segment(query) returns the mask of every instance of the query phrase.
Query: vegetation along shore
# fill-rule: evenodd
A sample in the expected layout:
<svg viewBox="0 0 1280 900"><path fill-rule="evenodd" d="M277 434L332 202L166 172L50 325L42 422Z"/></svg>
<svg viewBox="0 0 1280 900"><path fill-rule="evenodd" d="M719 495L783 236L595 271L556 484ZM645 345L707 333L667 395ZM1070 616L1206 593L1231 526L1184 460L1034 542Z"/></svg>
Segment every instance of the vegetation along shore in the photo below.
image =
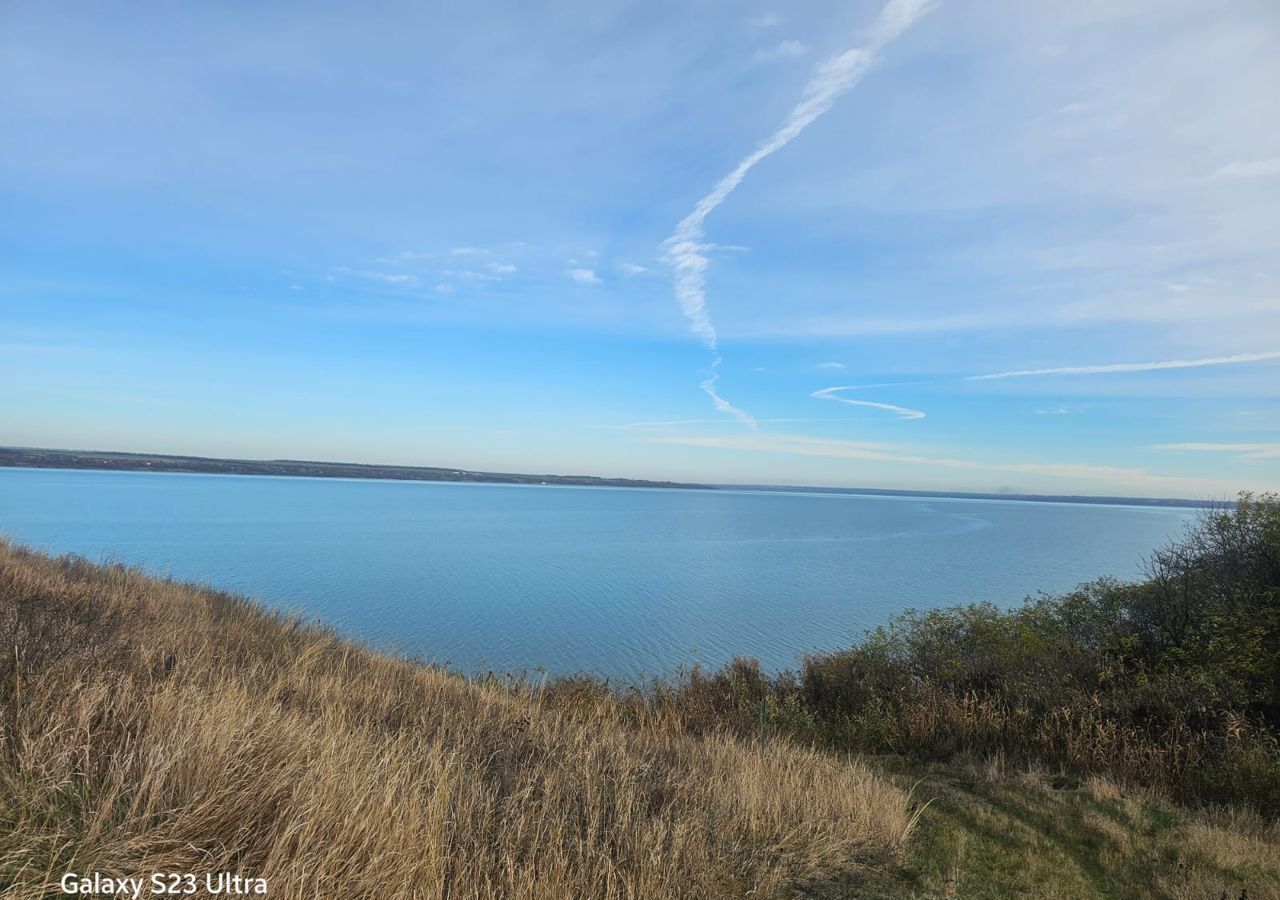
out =
<svg viewBox="0 0 1280 900"><path fill-rule="evenodd" d="M265 460L235 459L111 451L0 447L0 468L35 468L162 473L177 473L470 483L703 490L741 490L775 492L826 493L871 496L1008 500L1170 507L1211 507L1210 501L1165 498L936 491L920 491L872 488L760 484L705 484L620 477L492 472L456 468L281 459Z"/></svg>
<svg viewBox="0 0 1280 900"><path fill-rule="evenodd" d="M539 682L463 675L376 652L231 594L67 557L56 559L6 543L0 549L0 893L17 898L58 896L66 873L123 879L180 871L266 881L271 897L591 898L1075 897L1280 898L1280 498L1264 494L1209 513L1183 539L1153 554L1140 583L1101 581L1007 611L984 605L906 614L845 651L810 655L795 673L770 674L748 659L621 690L588 675Z"/></svg>

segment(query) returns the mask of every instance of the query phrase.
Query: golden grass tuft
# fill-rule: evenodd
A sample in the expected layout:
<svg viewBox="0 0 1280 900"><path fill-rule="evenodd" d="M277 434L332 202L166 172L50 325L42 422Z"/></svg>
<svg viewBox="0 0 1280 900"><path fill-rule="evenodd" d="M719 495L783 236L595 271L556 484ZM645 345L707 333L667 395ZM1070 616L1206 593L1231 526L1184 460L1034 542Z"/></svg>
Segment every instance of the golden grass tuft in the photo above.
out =
<svg viewBox="0 0 1280 900"><path fill-rule="evenodd" d="M226 594L69 558L53 559L0 542L0 890L9 898L53 895L64 872L144 877L154 871L227 871L269 879L270 897L538 898L710 898L786 896L812 880L893 859L913 825L909 795L860 764L778 741L764 748L719 732L696 737L669 716L636 714L605 694L547 703L537 690L464 680L441 670L390 658Z"/></svg>

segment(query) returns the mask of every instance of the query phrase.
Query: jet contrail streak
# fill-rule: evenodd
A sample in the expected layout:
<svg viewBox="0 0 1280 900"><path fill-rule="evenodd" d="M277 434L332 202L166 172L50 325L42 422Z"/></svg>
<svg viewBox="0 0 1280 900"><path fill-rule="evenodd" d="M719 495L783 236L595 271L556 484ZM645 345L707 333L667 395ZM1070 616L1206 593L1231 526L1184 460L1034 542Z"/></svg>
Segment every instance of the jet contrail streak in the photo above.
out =
<svg viewBox="0 0 1280 900"><path fill-rule="evenodd" d="M892 412L905 420L921 419L927 417L923 411L881 402L862 400L856 400L840 396L838 392L858 389L857 386L833 386L813 392L810 396L815 398L833 401L852 406L868 407Z"/></svg>
<svg viewBox="0 0 1280 900"><path fill-rule="evenodd" d="M664 243L666 261L673 267L675 278L675 296L694 333L711 352L718 349L718 336L706 304L705 277L709 262L706 252L709 248L703 241L705 220L739 185L751 169L764 159L781 149L830 109L835 100L855 86L876 61L876 52L903 32L932 7L932 0L890 0L880 13L871 31L871 38L865 46L849 49L821 65L806 86L801 100L790 112L783 125L718 182L710 193L703 197ZM699 385L720 411L736 417L752 428L756 423L751 416L728 402L715 390L720 359L717 355L712 365L713 374Z"/></svg>
<svg viewBox="0 0 1280 900"><path fill-rule="evenodd" d="M963 380L973 381L1056 375L1080 375L1151 371L1225 365L1280 359L1280 351L1263 352L1187 360L1173 360L1139 363L1119 363L1099 365L1062 367L1012 371L969 376Z"/></svg>

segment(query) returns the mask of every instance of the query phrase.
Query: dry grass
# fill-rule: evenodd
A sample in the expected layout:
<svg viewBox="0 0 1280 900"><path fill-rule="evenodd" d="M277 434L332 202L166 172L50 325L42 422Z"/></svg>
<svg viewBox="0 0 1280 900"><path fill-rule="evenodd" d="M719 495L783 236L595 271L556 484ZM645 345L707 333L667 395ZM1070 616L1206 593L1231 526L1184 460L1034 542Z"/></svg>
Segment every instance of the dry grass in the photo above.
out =
<svg viewBox="0 0 1280 900"><path fill-rule="evenodd" d="M317 629L267 613L245 599L70 559L55 560L0 543L0 889L13 898L51 895L64 871L145 876L153 871L231 871L269 879L271 897L588 898L766 897L788 895L808 881L894 858L912 827L909 795L861 765L780 742L765 748L717 732L695 737L669 716L637 714L606 695L548 703L534 690L466 681L448 673L382 656Z"/></svg>

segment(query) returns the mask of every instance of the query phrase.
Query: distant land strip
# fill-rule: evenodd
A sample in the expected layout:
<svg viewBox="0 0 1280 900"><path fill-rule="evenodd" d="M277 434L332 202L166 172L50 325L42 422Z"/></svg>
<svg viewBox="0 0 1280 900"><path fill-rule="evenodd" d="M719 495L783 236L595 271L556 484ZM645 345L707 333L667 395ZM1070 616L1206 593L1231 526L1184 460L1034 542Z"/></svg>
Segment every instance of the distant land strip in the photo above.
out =
<svg viewBox="0 0 1280 900"><path fill-rule="evenodd" d="M515 484L532 484L689 489L711 489L710 485L579 475L549 475L486 472L452 468L369 464L296 460L241 460L143 453L2 447L0 451L0 466L14 467L279 476Z"/></svg>
<svg viewBox="0 0 1280 900"><path fill-rule="evenodd" d="M0 447L0 467L246 475L507 484L788 492L956 499L975 499L1196 508L1216 506L1221 501L1205 500L1069 495L927 491L892 489L748 484L706 484L613 477L488 472L454 468L294 460L247 460L130 452L11 447Z"/></svg>

